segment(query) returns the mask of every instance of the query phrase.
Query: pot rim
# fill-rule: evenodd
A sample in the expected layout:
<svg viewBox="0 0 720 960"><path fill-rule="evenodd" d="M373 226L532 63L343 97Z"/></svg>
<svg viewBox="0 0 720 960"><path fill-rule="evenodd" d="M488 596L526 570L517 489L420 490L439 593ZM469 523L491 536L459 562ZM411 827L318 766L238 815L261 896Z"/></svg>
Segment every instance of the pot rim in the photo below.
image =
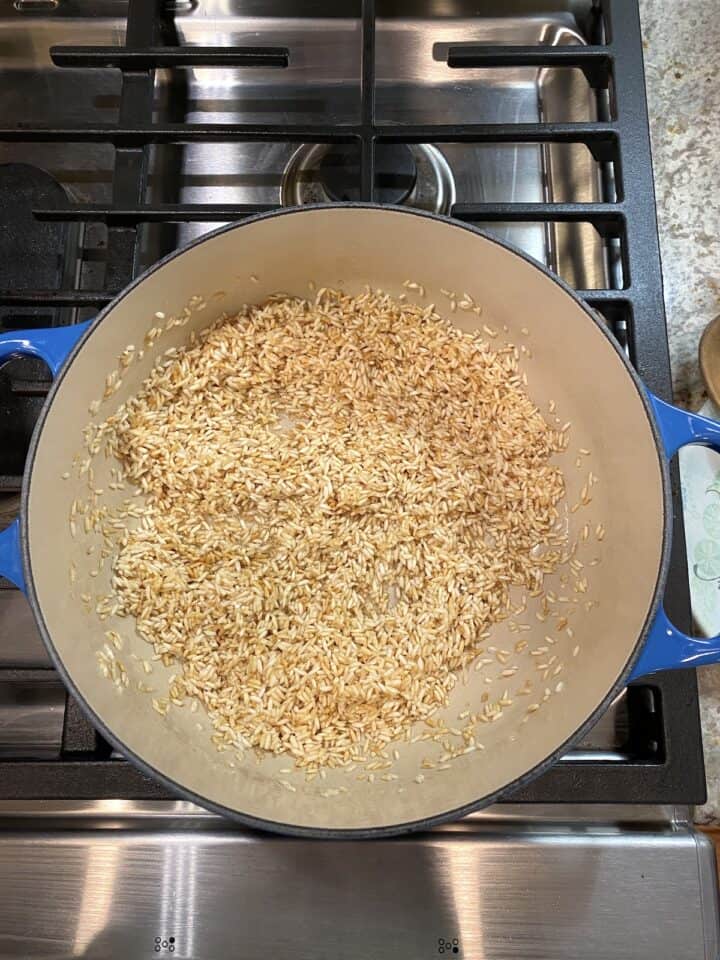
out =
<svg viewBox="0 0 720 960"><path fill-rule="evenodd" d="M639 658L649 631L660 606L669 566L672 534L672 512L669 471L660 434L645 386L618 343L594 310L588 306L566 282L518 248L467 223L446 216L406 207L366 202L345 202L288 207L258 214L213 230L162 258L133 280L108 304L100 310L70 352L52 385L33 431L23 478L20 511L20 543L28 600L40 633L51 660L67 688L79 703L93 725L106 740L143 772L186 799L249 828L298 837L325 839L377 839L428 830L444 823L461 819L524 787L548 770L587 732L625 686ZM519 777L495 791L459 807L408 822L372 827L328 828L304 826L258 817L207 799L158 770L125 745L89 705L66 669L45 623L35 589L27 531L29 493L35 459L49 409L76 355L122 299L165 264L214 237L268 219L335 209L366 209L431 219L481 237L518 257L541 272L566 293L609 341L635 386L654 439L662 481L663 499L663 521L661 555L653 595L641 630L624 667L602 701L576 730L554 751Z"/></svg>

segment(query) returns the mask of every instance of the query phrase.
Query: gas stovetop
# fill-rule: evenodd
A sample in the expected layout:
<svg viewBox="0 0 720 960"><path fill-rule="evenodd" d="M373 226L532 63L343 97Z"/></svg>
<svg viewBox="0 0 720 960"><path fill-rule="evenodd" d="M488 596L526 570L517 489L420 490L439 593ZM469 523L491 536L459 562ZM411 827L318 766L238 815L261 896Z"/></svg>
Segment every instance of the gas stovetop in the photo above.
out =
<svg viewBox="0 0 720 960"><path fill-rule="evenodd" d="M389 2L286 4L233 0L0 0L0 329L82 322L157 258L217 225L278 206L357 198L408 204L470 221L521 247L567 280L604 318L651 389L669 398L670 381L636 0L485 3L416 4ZM0 846L0 956L136 957L159 954L208 958L260 952L283 956L532 957L714 957L718 942L712 851L687 825L689 806L705 798L695 673L681 670L632 685L570 756L505 804L421 838L342 845L273 839L239 830L172 796L117 755L93 729L52 670L22 594L0 580L0 824L9 832ZM50 382L40 361L19 360L0 371L0 510L13 517L29 437ZM666 606L680 626L690 625L680 523Z"/></svg>

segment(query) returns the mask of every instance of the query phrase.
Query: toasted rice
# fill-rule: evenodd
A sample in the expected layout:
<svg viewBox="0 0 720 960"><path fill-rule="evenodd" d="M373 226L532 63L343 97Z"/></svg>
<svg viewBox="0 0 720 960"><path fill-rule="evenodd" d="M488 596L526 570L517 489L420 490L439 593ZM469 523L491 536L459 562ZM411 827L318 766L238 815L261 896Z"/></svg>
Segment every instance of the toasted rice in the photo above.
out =
<svg viewBox="0 0 720 960"><path fill-rule="evenodd" d="M486 628L507 616L512 585L534 590L563 557L553 530L565 484L551 457L567 445L567 430L552 430L526 394L512 344L494 350L478 335L463 333L428 309L370 291L354 297L322 289L313 301L280 297L220 318L179 350L159 361L140 391L103 425L100 434L145 499L141 523L124 534L112 569L119 614L131 617L165 663L179 662L183 674L173 680L172 700L197 696L212 717L218 744L250 745L273 754L290 754L301 767L342 766L375 755L446 704L460 671L476 658Z"/></svg>

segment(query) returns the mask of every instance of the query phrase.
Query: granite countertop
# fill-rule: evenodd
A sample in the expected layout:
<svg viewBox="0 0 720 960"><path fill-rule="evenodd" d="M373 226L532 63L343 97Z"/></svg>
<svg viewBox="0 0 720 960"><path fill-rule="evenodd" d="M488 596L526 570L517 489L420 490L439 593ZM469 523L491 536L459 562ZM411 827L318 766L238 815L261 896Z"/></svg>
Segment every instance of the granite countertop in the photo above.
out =
<svg viewBox="0 0 720 960"><path fill-rule="evenodd" d="M720 311L720 23L717 0L640 0L648 105L649 110L668 329L675 396L677 402L697 411L706 399L697 360L697 348L703 329ZM709 802L697 811L698 820L720 822L720 666L698 670Z"/></svg>

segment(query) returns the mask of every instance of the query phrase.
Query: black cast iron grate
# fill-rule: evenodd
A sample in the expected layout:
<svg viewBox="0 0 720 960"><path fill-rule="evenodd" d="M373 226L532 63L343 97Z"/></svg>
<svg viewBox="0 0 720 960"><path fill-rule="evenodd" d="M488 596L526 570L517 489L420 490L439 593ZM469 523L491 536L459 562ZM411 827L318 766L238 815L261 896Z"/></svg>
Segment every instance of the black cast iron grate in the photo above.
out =
<svg viewBox="0 0 720 960"><path fill-rule="evenodd" d="M80 46L50 48L53 62L60 67L115 67L123 71L118 123L54 127L22 126L0 129L0 143L103 142L116 148L111 203L103 204L64 202L36 208L37 218L66 224L102 221L108 228L107 274L104 290L0 290L0 308L57 310L64 307L98 307L107 303L138 271L138 225L151 222L232 221L270 209L274 205L171 203L145 202L150 145L221 141L355 144L360 154L360 197L374 200L375 150L378 143L583 143L603 170L611 169L614 186L605 203L482 203L455 205L451 215L470 222L588 222L604 237L620 244L622 271L620 288L578 291L624 340L631 359L646 384L662 397L671 398L671 386L653 186L638 7L635 0L593 0L588 46L451 45L447 53L448 68L523 66L580 68L598 95L600 120L562 123L381 124L375 120L375 0L362 0L362 61L360 121L348 124L246 124L158 123L153 121L154 69L189 66L287 66L291 52L284 47L181 47L163 0L129 0L125 46L108 48ZM677 671L631 686L628 697L629 729L626 761L567 759L511 799L534 802L700 803L705 790L695 672ZM56 760L0 760L0 799L158 798L168 796L164 788L112 753L71 697L67 699L61 756ZM677 475L673 477L676 527L667 608L679 626L689 628L689 605ZM55 679L53 670L0 670L0 681Z"/></svg>

